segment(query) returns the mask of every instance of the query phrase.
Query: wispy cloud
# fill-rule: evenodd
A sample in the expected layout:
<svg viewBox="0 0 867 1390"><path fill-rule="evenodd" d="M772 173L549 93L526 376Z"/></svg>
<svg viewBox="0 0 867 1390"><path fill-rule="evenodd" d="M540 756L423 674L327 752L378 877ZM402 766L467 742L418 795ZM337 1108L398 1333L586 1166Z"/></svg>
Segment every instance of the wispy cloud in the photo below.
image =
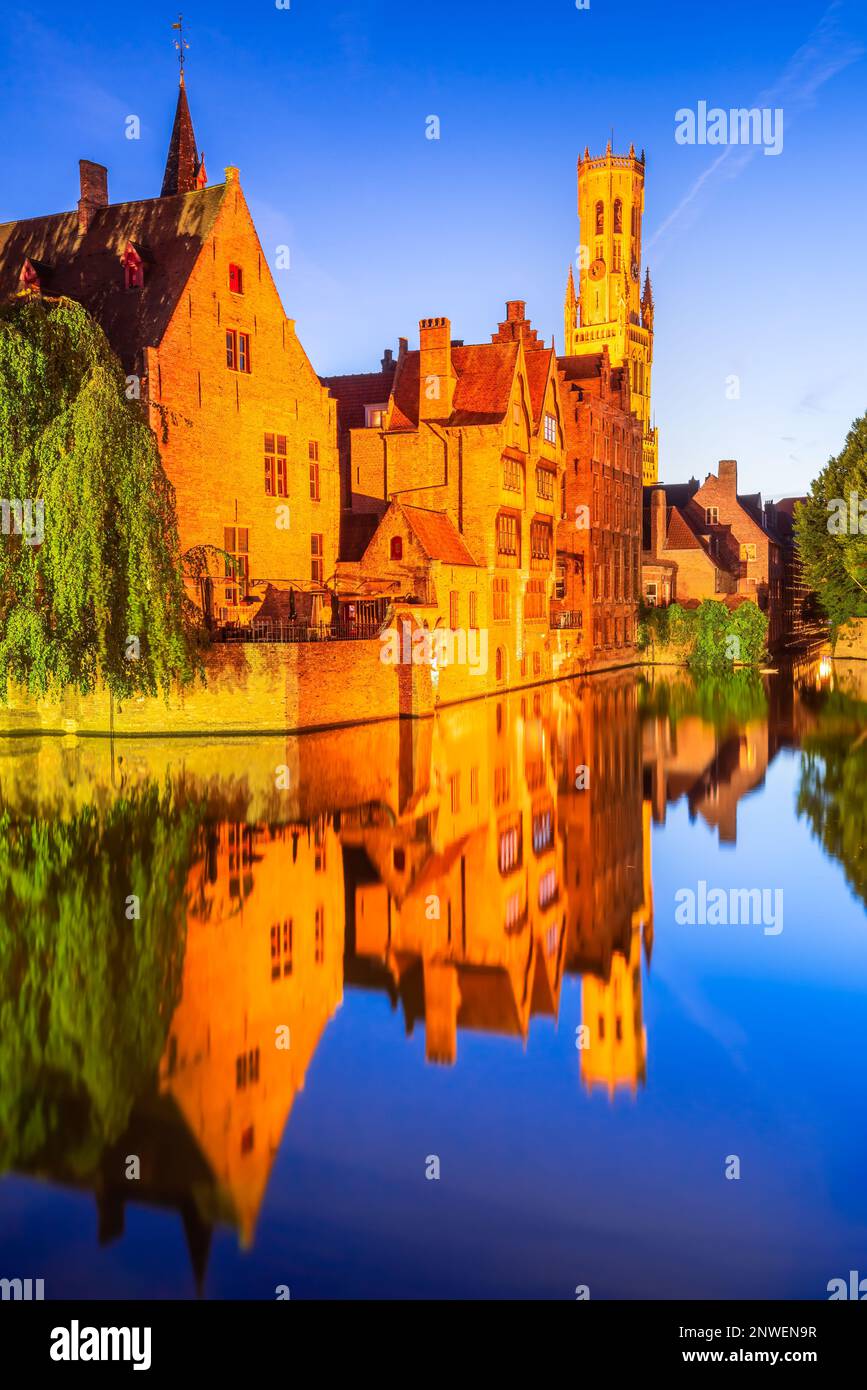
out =
<svg viewBox="0 0 867 1390"><path fill-rule="evenodd" d="M783 108L785 125L789 126L798 115L813 104L820 88L838 73L863 56L864 49L860 42L845 34L840 27L841 0L833 0L809 38L794 54L776 81L759 95L751 106ZM756 145L728 145L698 177L680 201L659 226L647 243L647 250L662 241L676 224L685 220L688 225L696 216L709 189L722 178L730 180L736 178L762 147Z"/></svg>

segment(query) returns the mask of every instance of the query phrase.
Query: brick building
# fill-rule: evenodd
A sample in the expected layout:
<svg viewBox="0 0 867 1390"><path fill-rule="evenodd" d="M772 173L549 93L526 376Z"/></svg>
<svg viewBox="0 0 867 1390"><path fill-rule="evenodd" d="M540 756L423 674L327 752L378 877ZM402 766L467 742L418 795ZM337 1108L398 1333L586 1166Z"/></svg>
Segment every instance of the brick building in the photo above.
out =
<svg viewBox="0 0 867 1390"><path fill-rule="evenodd" d="M701 486L694 478L688 484L645 489L645 549L642 556L644 597L652 602L697 601L710 597L729 599L737 595L755 601L769 619L768 642L773 647L783 635L784 584L782 543L769 530L760 494L738 494L736 460L721 460L718 474L709 474Z"/></svg>
<svg viewBox="0 0 867 1390"><path fill-rule="evenodd" d="M489 632L493 683L510 686L556 673L549 615L554 583L555 526L560 507L564 452L564 430L556 356L531 327L522 301L509 301L505 319L489 343L470 345L452 339L448 318L423 319L419 325L420 348L383 359L381 373L322 378L338 400L343 478L349 478L350 503L341 524L341 584L352 590L364 576L403 591L418 534L412 525L402 534L388 532L389 554L383 556L378 529L405 526L408 513L448 545L448 554L467 552L466 573L414 598L432 598L437 611L422 620L455 628L484 628ZM399 502L404 511L383 522L391 504Z"/></svg>
<svg viewBox="0 0 867 1390"><path fill-rule="evenodd" d="M628 366L611 367L607 348L594 355L561 357L558 362L566 435L566 461L557 534L557 598L563 626L574 624L584 633L583 654L599 666L633 660L639 583L643 431L640 419L632 412Z"/></svg>
<svg viewBox="0 0 867 1390"><path fill-rule="evenodd" d="M313 370L283 307L246 203L237 169L227 168L225 183L207 186L204 161L197 152L183 74L160 197L110 205L106 168L81 160L78 210L0 226L0 298L23 292L77 299L103 328L128 377L128 395L143 400L175 493L182 552L204 545L228 553L207 556L210 581L190 588L217 620L244 621L257 611L266 579L296 590L302 610L336 569L339 493L335 405Z"/></svg>

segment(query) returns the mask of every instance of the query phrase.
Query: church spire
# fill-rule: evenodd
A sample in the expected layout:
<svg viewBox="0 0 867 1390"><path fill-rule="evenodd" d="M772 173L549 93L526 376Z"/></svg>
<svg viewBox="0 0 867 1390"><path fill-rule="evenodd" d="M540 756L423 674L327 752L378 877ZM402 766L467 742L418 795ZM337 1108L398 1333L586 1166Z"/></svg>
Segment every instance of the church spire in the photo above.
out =
<svg viewBox="0 0 867 1390"><path fill-rule="evenodd" d="M178 22L171 27L179 31L178 38L174 40L179 59L179 92L161 192L161 196L171 196L192 191L205 185L207 180L204 165L204 155L198 155L185 86L185 51L189 46L183 35L183 17L179 15Z"/></svg>
<svg viewBox="0 0 867 1390"><path fill-rule="evenodd" d="M162 197L193 191L204 186L206 179L203 156L198 156L183 74L181 73L177 104L161 192Z"/></svg>

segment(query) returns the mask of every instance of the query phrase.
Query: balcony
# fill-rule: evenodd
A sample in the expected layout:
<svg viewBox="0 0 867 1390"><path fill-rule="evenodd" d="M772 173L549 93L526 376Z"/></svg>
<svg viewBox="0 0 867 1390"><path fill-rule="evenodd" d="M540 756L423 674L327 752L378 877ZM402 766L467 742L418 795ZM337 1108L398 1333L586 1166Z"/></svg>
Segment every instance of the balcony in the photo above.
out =
<svg viewBox="0 0 867 1390"><path fill-rule="evenodd" d="M583 613L578 610L557 610L552 606L549 619L549 626L553 629L583 629Z"/></svg>

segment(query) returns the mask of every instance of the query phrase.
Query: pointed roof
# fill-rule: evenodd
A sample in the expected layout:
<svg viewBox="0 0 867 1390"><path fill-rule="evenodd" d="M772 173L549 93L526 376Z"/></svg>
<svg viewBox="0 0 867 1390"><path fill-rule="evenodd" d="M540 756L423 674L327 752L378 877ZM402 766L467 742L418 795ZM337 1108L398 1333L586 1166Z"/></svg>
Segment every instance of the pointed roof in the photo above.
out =
<svg viewBox="0 0 867 1390"><path fill-rule="evenodd" d="M161 197L170 196L193 191L201 186L200 176L204 173L203 160L199 160L187 96L182 72L176 109L161 192Z"/></svg>

